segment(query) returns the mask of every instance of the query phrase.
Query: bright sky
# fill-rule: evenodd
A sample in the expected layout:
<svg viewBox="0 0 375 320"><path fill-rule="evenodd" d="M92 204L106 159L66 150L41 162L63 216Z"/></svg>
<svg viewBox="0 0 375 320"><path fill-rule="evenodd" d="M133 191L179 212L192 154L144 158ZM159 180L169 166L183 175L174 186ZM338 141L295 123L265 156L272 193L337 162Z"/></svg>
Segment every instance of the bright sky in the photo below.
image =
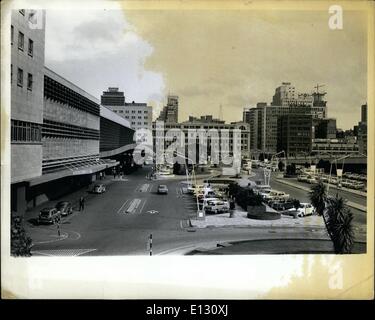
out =
<svg viewBox="0 0 375 320"><path fill-rule="evenodd" d="M364 13L344 11L344 29L333 31L328 28L328 11L312 11L188 10L117 10L47 10L46 41L46 65L98 98L108 86L117 86L124 91L128 101L148 102L155 107L154 118L158 114L169 92L180 96L180 120L184 120L190 115L212 114L218 117L220 103L223 107L224 119L228 121L241 120L243 108L253 106L258 102L271 102L275 88L284 81L292 82L300 92L311 92L316 84L325 84L328 103L328 116L337 118L338 127L350 128L360 120L360 106L366 102L367 74L367 25Z"/></svg>

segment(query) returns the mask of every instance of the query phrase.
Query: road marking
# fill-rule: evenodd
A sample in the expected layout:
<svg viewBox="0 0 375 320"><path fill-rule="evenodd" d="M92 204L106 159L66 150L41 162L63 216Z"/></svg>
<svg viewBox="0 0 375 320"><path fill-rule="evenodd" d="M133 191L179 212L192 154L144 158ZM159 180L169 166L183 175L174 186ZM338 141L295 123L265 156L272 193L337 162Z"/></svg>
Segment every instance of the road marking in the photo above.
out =
<svg viewBox="0 0 375 320"><path fill-rule="evenodd" d="M135 211L138 207L141 202L141 199L133 199L130 204L127 210L126 209L126 213L133 213L133 211Z"/></svg>
<svg viewBox="0 0 375 320"><path fill-rule="evenodd" d="M96 249L58 249L54 250L42 250L32 251L32 255L37 255L46 256L78 256L94 251L98 250Z"/></svg>
<svg viewBox="0 0 375 320"><path fill-rule="evenodd" d="M154 185L152 183L150 186L149 192L151 193Z"/></svg>
<svg viewBox="0 0 375 320"><path fill-rule="evenodd" d="M150 214L156 214L160 212L156 210L150 210L146 212Z"/></svg>
<svg viewBox="0 0 375 320"><path fill-rule="evenodd" d="M129 200L130 199L127 199L120 208L117 212L117 213L121 213L120 212L127 203Z"/></svg>
<svg viewBox="0 0 375 320"><path fill-rule="evenodd" d="M146 199L143 204L142 207L139 212L142 213L143 211L143 209L147 201L147 199Z"/></svg>
<svg viewBox="0 0 375 320"><path fill-rule="evenodd" d="M149 188L150 184L144 184L140 187L139 192L147 192Z"/></svg>

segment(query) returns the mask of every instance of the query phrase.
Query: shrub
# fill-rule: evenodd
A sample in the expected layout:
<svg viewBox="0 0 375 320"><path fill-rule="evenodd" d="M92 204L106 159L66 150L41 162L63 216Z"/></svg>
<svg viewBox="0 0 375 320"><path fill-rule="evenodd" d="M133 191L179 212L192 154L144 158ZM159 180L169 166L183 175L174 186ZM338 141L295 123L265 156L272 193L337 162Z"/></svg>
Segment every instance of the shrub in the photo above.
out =
<svg viewBox="0 0 375 320"><path fill-rule="evenodd" d="M26 235L26 232L23 225L23 218L18 216L12 216L11 223L11 255L14 256L31 256L31 250L32 242L31 238Z"/></svg>

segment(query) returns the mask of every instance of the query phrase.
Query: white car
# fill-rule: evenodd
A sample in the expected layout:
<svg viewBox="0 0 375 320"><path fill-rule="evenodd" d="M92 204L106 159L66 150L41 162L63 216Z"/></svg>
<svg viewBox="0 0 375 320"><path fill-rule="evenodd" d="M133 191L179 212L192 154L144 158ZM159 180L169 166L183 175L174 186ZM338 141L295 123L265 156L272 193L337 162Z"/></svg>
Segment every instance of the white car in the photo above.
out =
<svg viewBox="0 0 375 320"><path fill-rule="evenodd" d="M297 209L293 208L292 208L287 211L295 212L293 211L297 211L297 215L298 217L302 217L310 215L313 215L315 212L315 208L309 203L300 203L300 208Z"/></svg>
<svg viewBox="0 0 375 320"><path fill-rule="evenodd" d="M205 206L205 211L211 213L221 213L228 212L230 208L229 204L227 201L217 200L210 200L212 201L208 201L207 206Z"/></svg>
<svg viewBox="0 0 375 320"><path fill-rule="evenodd" d="M270 192L264 196L264 200L266 201L277 200L284 200L289 199L289 194L287 194L284 192L274 191L272 191Z"/></svg>
<svg viewBox="0 0 375 320"><path fill-rule="evenodd" d="M94 186L92 190L93 193L101 194L105 192L106 192L106 186L103 184L98 184L94 185Z"/></svg>

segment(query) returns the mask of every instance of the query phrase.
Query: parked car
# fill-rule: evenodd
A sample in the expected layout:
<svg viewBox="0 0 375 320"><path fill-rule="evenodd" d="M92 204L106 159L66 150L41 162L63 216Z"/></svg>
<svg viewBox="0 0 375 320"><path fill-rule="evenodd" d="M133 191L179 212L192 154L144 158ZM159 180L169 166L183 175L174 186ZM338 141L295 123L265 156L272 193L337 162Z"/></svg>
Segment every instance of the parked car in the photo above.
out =
<svg viewBox="0 0 375 320"><path fill-rule="evenodd" d="M314 184L318 182L318 181L315 177L311 177L307 179L307 182L310 184Z"/></svg>
<svg viewBox="0 0 375 320"><path fill-rule="evenodd" d="M228 212L230 208L229 204L227 201L217 200L211 200L210 202L209 200L207 206L205 206L205 211L209 213L219 213Z"/></svg>
<svg viewBox="0 0 375 320"><path fill-rule="evenodd" d="M300 203L300 207L296 209L294 208L289 209L288 211L292 212L296 211L298 217L302 217L310 215L313 215L315 212L315 208L309 203Z"/></svg>
<svg viewBox="0 0 375 320"><path fill-rule="evenodd" d="M271 206L274 210L278 211L282 211L289 210L294 208L294 204L292 202L288 201L289 202L274 202Z"/></svg>
<svg viewBox="0 0 375 320"><path fill-rule="evenodd" d="M302 182L306 182L308 178L308 176L306 175L299 175L297 178L298 181Z"/></svg>
<svg viewBox="0 0 375 320"><path fill-rule="evenodd" d="M49 224L53 224L60 221L61 217L61 215L59 211L55 208L43 208L40 212L39 214L38 221L39 224L47 223Z"/></svg>
<svg viewBox="0 0 375 320"><path fill-rule="evenodd" d="M101 194L105 192L106 192L106 186L103 184L98 184L94 185L94 186L92 190L93 193Z"/></svg>
<svg viewBox="0 0 375 320"><path fill-rule="evenodd" d="M61 201L56 204L55 208L60 212L61 216L66 216L73 213L73 208L71 203L67 201Z"/></svg>
<svg viewBox="0 0 375 320"><path fill-rule="evenodd" d="M157 191L158 194L168 194L168 189L166 185L159 185Z"/></svg>
<svg viewBox="0 0 375 320"><path fill-rule="evenodd" d="M287 199L289 198L289 194L287 194L284 192L275 191L271 191L262 198L266 201L275 200L280 200Z"/></svg>

